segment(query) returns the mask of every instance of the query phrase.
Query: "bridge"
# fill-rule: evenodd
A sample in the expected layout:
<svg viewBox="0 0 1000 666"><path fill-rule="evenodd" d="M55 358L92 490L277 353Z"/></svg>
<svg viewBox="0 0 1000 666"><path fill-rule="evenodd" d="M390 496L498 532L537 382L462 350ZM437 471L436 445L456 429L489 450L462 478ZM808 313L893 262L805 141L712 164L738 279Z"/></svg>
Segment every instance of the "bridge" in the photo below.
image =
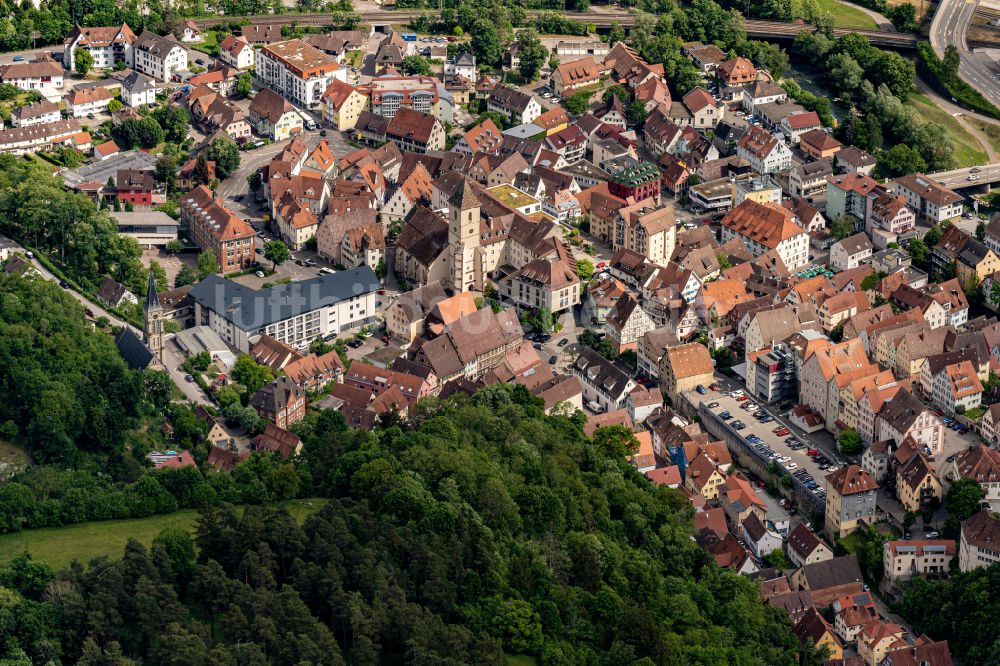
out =
<svg viewBox="0 0 1000 666"><path fill-rule="evenodd" d="M301 26L320 27L331 26L343 18L343 14L329 13L304 13L300 14L262 15L242 17L219 16L196 19L195 23L201 28L210 28L228 24L243 18L254 24L296 24ZM747 20L745 23L748 37L773 41L792 41L800 31L812 29L808 24L758 20ZM393 24L405 24L423 15L437 15L434 11L414 10L393 10L381 9L350 13L360 17L362 22L377 27ZM916 35L902 33L892 33L869 30L834 29L834 35L839 36L854 33L866 36L873 45L889 48L914 50L916 46ZM600 29L608 29L615 21L624 27L632 27L635 23L635 16L627 11L617 10L597 13L565 12L560 15L575 21L593 24ZM528 18L534 18L538 11L527 11Z"/></svg>
<svg viewBox="0 0 1000 666"><path fill-rule="evenodd" d="M974 188L979 189L987 189L991 186L1000 183L1000 163L992 163L982 165L937 172L926 175L941 185L953 190L958 190Z"/></svg>

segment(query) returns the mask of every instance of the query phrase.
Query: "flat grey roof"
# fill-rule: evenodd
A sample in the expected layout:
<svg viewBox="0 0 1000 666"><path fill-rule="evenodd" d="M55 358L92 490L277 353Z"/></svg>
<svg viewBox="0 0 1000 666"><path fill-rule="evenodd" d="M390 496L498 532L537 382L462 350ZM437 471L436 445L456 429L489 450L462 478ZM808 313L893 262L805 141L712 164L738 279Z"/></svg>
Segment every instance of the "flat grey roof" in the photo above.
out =
<svg viewBox="0 0 1000 666"><path fill-rule="evenodd" d="M364 266L285 285L277 285L268 289L256 290L216 275L211 275L193 287L189 293L198 304L215 312L244 331L254 331L272 323L278 322L378 290L382 286L370 267Z"/></svg>
<svg viewBox="0 0 1000 666"><path fill-rule="evenodd" d="M167 226L178 227L180 223L162 211L149 210L151 211L114 211L110 213L111 217L120 225L141 226L147 226L154 227Z"/></svg>
<svg viewBox="0 0 1000 666"><path fill-rule="evenodd" d="M118 171L125 169L155 171L157 156L137 150L132 150L120 153L104 160L62 172L61 175L67 187L75 188L82 183L89 182L97 182L104 186L109 177L115 177Z"/></svg>

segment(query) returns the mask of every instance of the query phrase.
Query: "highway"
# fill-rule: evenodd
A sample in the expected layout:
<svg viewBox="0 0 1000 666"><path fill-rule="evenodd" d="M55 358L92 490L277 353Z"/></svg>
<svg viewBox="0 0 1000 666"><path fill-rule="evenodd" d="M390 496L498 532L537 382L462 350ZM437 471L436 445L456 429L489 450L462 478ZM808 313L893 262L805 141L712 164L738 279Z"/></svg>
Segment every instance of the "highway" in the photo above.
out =
<svg viewBox="0 0 1000 666"><path fill-rule="evenodd" d="M936 182L951 189L958 189L973 186L978 186L1000 182L1000 163L992 163L983 165L927 174L931 178ZM977 176L974 180L969 180L970 175L973 175L973 169L979 169L975 172Z"/></svg>
<svg viewBox="0 0 1000 666"><path fill-rule="evenodd" d="M1000 106L1000 73L991 67L991 59L984 54L971 52L968 48L966 37L967 30L979 4L979 0L941 0L935 13L930 30L930 41L938 56L943 57L945 48L952 43L958 48L960 59L959 73L960 77L975 88L995 105Z"/></svg>
<svg viewBox="0 0 1000 666"><path fill-rule="evenodd" d="M792 40L800 31L812 29L810 25L802 23L789 23L777 21L746 20L748 37L778 40ZM304 26L328 26L341 19L342 15L326 13L305 13L278 15L259 15L245 17L248 22L254 24L285 24L292 22ZM865 35L874 45L901 49L915 49L916 37L910 34L884 32L877 30L861 30L835 29L833 33L837 36L854 33ZM364 23L379 26L406 23L417 17L435 12L416 10L367 9L356 13ZM629 11L614 10L597 13L569 12L562 13L566 18L595 25L599 28L609 28L614 21L625 27L634 26L635 18ZM219 16L194 20L199 27L208 28L232 23L233 17ZM534 17L538 11L527 11L528 18Z"/></svg>

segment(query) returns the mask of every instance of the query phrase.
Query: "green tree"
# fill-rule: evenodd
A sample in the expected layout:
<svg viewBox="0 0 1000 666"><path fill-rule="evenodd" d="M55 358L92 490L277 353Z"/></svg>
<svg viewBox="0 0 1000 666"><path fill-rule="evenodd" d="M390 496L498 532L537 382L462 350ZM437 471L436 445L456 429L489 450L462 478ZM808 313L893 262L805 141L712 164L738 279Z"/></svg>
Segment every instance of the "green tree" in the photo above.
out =
<svg viewBox="0 0 1000 666"><path fill-rule="evenodd" d="M200 253L197 260L197 270L199 279L203 279L212 274L218 273L220 269L219 263L214 252L207 250Z"/></svg>
<svg viewBox="0 0 1000 666"><path fill-rule="evenodd" d="M855 455L861 452L863 448L862 442L859 434L855 428L848 428L841 432L838 438L838 444L841 452L847 455Z"/></svg>
<svg viewBox="0 0 1000 666"><path fill-rule="evenodd" d="M94 65L94 59L89 50L85 48L77 48L74 52L74 70L81 76L86 76Z"/></svg>
<svg viewBox="0 0 1000 666"><path fill-rule="evenodd" d="M984 242L986 233L986 226L985 221L979 220L976 226L975 231L975 238L980 242Z"/></svg>
<svg viewBox="0 0 1000 666"><path fill-rule="evenodd" d="M246 387L247 393L252 395L274 379L274 377L269 368L260 364L251 356L247 354L241 354L237 359L230 373L232 379L238 383Z"/></svg>
<svg viewBox="0 0 1000 666"><path fill-rule="evenodd" d="M983 500L984 495L981 485L974 479L966 478L954 481L950 485L945 500L945 507L949 515L960 521L966 520L979 510L980 504Z"/></svg>
<svg viewBox="0 0 1000 666"><path fill-rule="evenodd" d="M852 217L845 215L840 215L830 224L830 234L839 240L852 236L855 232L855 224Z"/></svg>
<svg viewBox="0 0 1000 666"><path fill-rule="evenodd" d="M723 252L717 252L716 254L717 260L720 266L720 269L724 270L732 267L732 265L727 254Z"/></svg>
<svg viewBox="0 0 1000 666"><path fill-rule="evenodd" d="M400 69L402 73L409 76L416 75L430 76L432 72L430 60L418 55L405 56L400 65Z"/></svg>
<svg viewBox="0 0 1000 666"><path fill-rule="evenodd" d="M209 185L212 179L208 163L204 153L200 153L197 158L192 176L194 181L198 184L203 185Z"/></svg>
<svg viewBox="0 0 1000 666"><path fill-rule="evenodd" d="M619 22L613 20L608 36L608 46L611 48L614 44L625 41L625 31Z"/></svg>
<svg viewBox="0 0 1000 666"><path fill-rule="evenodd" d="M589 281L593 275L594 271L594 263L587 259L578 259L576 262L576 268L577 274L581 281L585 283Z"/></svg>
<svg viewBox="0 0 1000 666"><path fill-rule="evenodd" d="M532 28L527 28L518 33L519 52L519 74L527 81L536 81L548 55L548 51L542 43L536 31Z"/></svg>
<svg viewBox="0 0 1000 666"><path fill-rule="evenodd" d="M196 271L186 264L182 264L182 265L175 277L174 287L177 288L194 284L199 280L199 276Z"/></svg>
<svg viewBox="0 0 1000 666"><path fill-rule="evenodd" d="M236 143L227 137L220 136L213 139L209 145L207 152L207 159L216 163L216 174L221 179L225 179L239 168L240 164L240 153L239 148Z"/></svg>
<svg viewBox="0 0 1000 666"><path fill-rule="evenodd" d="M911 173L926 171L927 165L919 151L903 143L899 143L886 150L882 151L878 154L876 167L879 177L893 178Z"/></svg>
<svg viewBox="0 0 1000 666"><path fill-rule="evenodd" d="M123 102L119 99L115 98L115 99L110 100L107 106L107 113L112 114L124 107Z"/></svg>
<svg viewBox="0 0 1000 666"><path fill-rule="evenodd" d="M165 104L155 109L151 115L162 129L165 140L174 143L181 143L188 137L190 117L188 111L183 107L177 104Z"/></svg>
<svg viewBox="0 0 1000 666"><path fill-rule="evenodd" d="M290 252L286 244L279 240L273 240L266 243L264 247L264 258L272 262L272 268L275 268L280 264L288 260L290 256Z"/></svg>
<svg viewBox="0 0 1000 666"><path fill-rule="evenodd" d="M565 99L565 105L568 111L576 115L581 115L586 114L589 109L590 99L592 93L583 91L574 94Z"/></svg>
<svg viewBox="0 0 1000 666"><path fill-rule="evenodd" d="M384 259L380 259L374 270L376 276L379 280L383 280L386 276L388 271L387 266Z"/></svg>
<svg viewBox="0 0 1000 666"><path fill-rule="evenodd" d="M782 571L792 568L791 564L781 549L777 549L764 556L764 562L768 565Z"/></svg>
<svg viewBox="0 0 1000 666"><path fill-rule="evenodd" d="M243 72L238 79L236 87L236 93L241 97L246 97L250 95L253 89L251 76L249 72Z"/></svg>
<svg viewBox="0 0 1000 666"><path fill-rule="evenodd" d="M479 64L494 66L499 62L501 51L501 45L496 26L491 22L485 19L475 21L470 32L472 50Z"/></svg>
<svg viewBox="0 0 1000 666"><path fill-rule="evenodd" d="M924 265L928 259L929 253L925 240L918 238L914 238L907 241L906 249L911 258L913 263L917 265Z"/></svg>

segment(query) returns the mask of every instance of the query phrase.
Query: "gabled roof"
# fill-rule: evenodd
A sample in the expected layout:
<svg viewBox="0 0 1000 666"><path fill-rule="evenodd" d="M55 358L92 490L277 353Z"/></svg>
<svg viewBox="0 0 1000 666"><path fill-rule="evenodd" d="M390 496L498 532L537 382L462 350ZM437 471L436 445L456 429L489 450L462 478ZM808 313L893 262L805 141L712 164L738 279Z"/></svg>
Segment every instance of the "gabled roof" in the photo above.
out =
<svg viewBox="0 0 1000 666"><path fill-rule="evenodd" d="M826 476L827 486L838 493L842 497L849 495L877 490L879 485L870 474L856 465L851 464L843 467Z"/></svg>

